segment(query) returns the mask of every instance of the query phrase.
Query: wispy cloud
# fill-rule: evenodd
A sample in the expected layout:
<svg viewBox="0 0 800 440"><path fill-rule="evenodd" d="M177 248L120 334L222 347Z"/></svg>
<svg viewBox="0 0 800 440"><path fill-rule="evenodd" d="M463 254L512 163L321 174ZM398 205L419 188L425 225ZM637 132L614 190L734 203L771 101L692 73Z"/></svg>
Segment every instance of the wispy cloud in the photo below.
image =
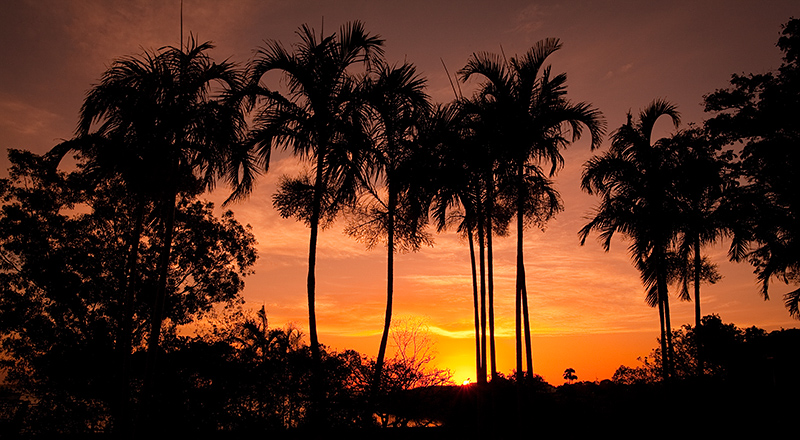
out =
<svg viewBox="0 0 800 440"><path fill-rule="evenodd" d="M57 121L63 121L63 116L53 113L47 109L35 106L29 103L19 101L0 98L0 127L5 131L13 132L19 135L24 135L29 136L45 130Z"/></svg>

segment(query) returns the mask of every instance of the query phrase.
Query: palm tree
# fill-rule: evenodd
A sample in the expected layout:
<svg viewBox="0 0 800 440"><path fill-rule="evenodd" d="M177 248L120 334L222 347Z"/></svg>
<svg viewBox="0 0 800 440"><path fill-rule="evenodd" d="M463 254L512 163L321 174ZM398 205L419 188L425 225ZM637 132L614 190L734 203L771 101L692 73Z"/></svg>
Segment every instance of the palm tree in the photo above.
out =
<svg viewBox="0 0 800 440"><path fill-rule="evenodd" d="M469 187L473 188L474 210L474 220L478 243L480 264L482 348L484 365L490 365L492 381L498 378L496 357L494 315L494 280L493 239L495 235L506 236L514 211L506 204L500 203L504 190L500 177L502 161L501 150L493 144L498 135L497 130L502 129L502 122L496 118L501 115L494 107L497 104L486 96L479 95L469 100L463 99L459 102L466 117L469 136L469 153L464 164L473 181ZM487 311L488 313L488 335L489 345L487 353L486 337Z"/></svg>
<svg viewBox="0 0 800 440"><path fill-rule="evenodd" d="M573 368L566 368L563 374L563 378L568 381L569 384L573 384L571 383L578 378Z"/></svg>
<svg viewBox="0 0 800 440"><path fill-rule="evenodd" d="M530 188L544 188L530 185L529 177L533 176L536 181L542 175L540 167L549 163L551 178L564 163L560 150L580 137L584 128L589 130L592 140L592 148L599 146L605 127L600 112L586 103L572 104L566 97L566 74L551 75L551 68L544 65L547 57L562 47L559 39L546 39L538 42L522 56L509 59L490 53L473 54L460 72L463 81L477 74L484 78L478 93L485 99L492 102L493 118L498 124L493 143L503 164L502 178L506 178L510 187L516 188L515 211L517 222L516 332L517 346L517 373L521 383L523 378L522 361L522 328L524 319L524 334L528 372L532 375L532 358L523 251L523 232L526 222L535 211L526 210L527 203L525 197L530 196ZM571 132L571 138L565 137Z"/></svg>
<svg viewBox="0 0 800 440"><path fill-rule="evenodd" d="M476 139L476 115L469 100L457 100L449 105L437 108L429 119L430 125L422 128L421 143L432 156L429 162L437 165L430 172L431 180L428 184L431 192L429 203L438 231L442 231L452 224L457 224L457 232L468 240L472 278L475 333L476 373L478 383L485 383L488 365L486 331L487 322L486 243L486 220L484 176L487 154ZM476 259L476 241L479 255Z"/></svg>
<svg viewBox="0 0 800 440"><path fill-rule="evenodd" d="M719 153L720 145L698 128L692 128L677 133L662 142L663 147L673 149L679 165L675 179L680 188L679 195L683 199L682 224L678 247L681 260L688 261L691 257L692 263L688 265L682 265L681 269L691 267L691 270L681 270L681 299L690 299L688 284L692 282L694 289L695 313L695 326L701 325L700 296L700 281L715 282L718 278L713 265L704 259L701 253L702 246L714 243L724 235L730 235L733 228L729 223L728 212L731 208L728 202L728 190L734 185L729 164L733 152Z"/></svg>
<svg viewBox="0 0 800 440"><path fill-rule="evenodd" d="M731 192L736 186L731 167L732 151L721 152L720 142L707 134L703 129L693 127L687 130L683 130L662 141L663 148L673 149L679 167L676 171L675 180L680 187L678 194L682 200L682 205L678 251L680 264L679 273L681 284L679 295L682 300L692 300L688 284L693 283L695 310L695 328L700 329L702 316L700 302L700 285L702 281L714 283L720 279L716 266L701 254L702 247L714 243L724 236L734 236L733 231L738 227L731 222L733 207L731 201ZM698 376L704 372L701 339L696 337L696 355ZM735 252L737 246L734 241L730 252Z"/></svg>
<svg viewBox="0 0 800 440"><path fill-rule="evenodd" d="M363 188L367 201L359 208L357 219L347 229L348 233L365 241L368 247L373 247L381 237L385 236L387 248L387 298L384 325L374 372L372 396L376 397L381 385L382 372L392 317L394 285L394 255L398 248L402 250L417 250L422 244L431 242L423 230L425 216L421 204L423 184L417 180L418 163L420 157L417 135L422 117L429 109L428 97L424 90L425 80L418 75L413 65L405 63L398 67L379 63L373 75L366 78L363 88L372 147L369 152L370 160L363 181Z"/></svg>
<svg viewBox="0 0 800 440"><path fill-rule="evenodd" d="M471 266L475 334L476 376L479 383L484 383L486 378L485 359L482 343L481 321L483 314L479 305L479 285L475 252L478 204L477 180L472 163L478 155L473 154L472 139L468 132L468 116L461 102L457 101L446 105L438 105L425 117L419 135L419 142L423 152L429 156L424 162L430 164L430 168L418 175L427 177L428 194L425 199L438 232L442 232L453 224L457 224L457 231L468 240Z"/></svg>
<svg viewBox="0 0 800 440"><path fill-rule="evenodd" d="M169 268L177 200L182 195L193 195L206 189L212 189L219 178L227 180L235 189L232 199L249 191L250 167L240 149L245 126L243 108L237 96L244 83L240 71L232 62L214 63L207 53L214 46L208 42L199 44L191 37L185 49L169 47L137 57L128 57L117 60L88 94L81 109L76 139L58 147L54 155L61 157L70 150L77 150L88 160L87 167L98 178L120 176L137 201L135 225L128 245L129 253L123 290L124 300L120 342L123 357L127 359L131 349L130 335L137 254L146 204L153 202L159 206L162 228L161 249L148 344L148 364L145 387L152 388L168 286ZM123 366L122 381L127 376Z"/></svg>
<svg viewBox="0 0 800 440"><path fill-rule="evenodd" d="M613 234L619 232L627 236L631 241L629 249L647 290L647 303L652 307L658 306L661 328L661 345L664 362L663 374L665 379L670 376L671 348L671 330L667 287L674 255L670 251L680 227L679 213L682 207L675 179L678 167L674 151L664 145L663 140L653 144L651 140L655 123L662 116L669 116L676 128L681 121L675 105L664 100L655 100L639 113L638 118L634 123L629 112L627 122L612 134L612 145L608 151L589 160L584 166L582 188L590 194L598 194L602 199L592 218L579 232L582 245L591 231L599 231L604 249L608 252Z"/></svg>
<svg viewBox="0 0 800 440"><path fill-rule="evenodd" d="M269 41L258 52L250 67L251 85L257 96L263 98L263 103L258 111L252 133L253 145L262 165L267 169L272 148L292 149L295 155L311 162L314 175L296 179L284 180L281 193L276 196L275 204L284 216L297 216L308 224L310 230L307 287L310 344L314 362L319 369L321 362L315 308L316 280L315 276L317 239L321 223L332 220L344 205L353 201L367 142L362 117L363 104L357 92L357 82L347 69L356 64L374 65L381 58L383 40L366 32L362 23L357 21L342 26L337 34L317 37L314 30L305 24L297 31L301 41L291 54L279 41ZM259 85L263 76L272 71L283 73L288 91L283 94Z"/></svg>

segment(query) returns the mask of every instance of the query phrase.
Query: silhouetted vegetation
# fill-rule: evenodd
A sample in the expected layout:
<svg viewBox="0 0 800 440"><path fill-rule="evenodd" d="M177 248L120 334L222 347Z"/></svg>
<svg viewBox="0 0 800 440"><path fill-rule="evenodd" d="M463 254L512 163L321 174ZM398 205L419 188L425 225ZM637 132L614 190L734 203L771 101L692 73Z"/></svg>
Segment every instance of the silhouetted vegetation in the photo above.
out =
<svg viewBox="0 0 800 440"><path fill-rule="evenodd" d="M757 278L762 286L761 293L767 300L770 280L775 279L794 286L800 283L800 245L798 238L800 192L795 190L800 184L797 171L800 164L800 151L797 147L800 131L797 119L800 107L800 19L792 19L785 25L777 44L783 53L783 63L777 72L732 76L730 88L718 90L705 97L706 111L715 113L705 124L710 135L728 144L741 145L737 164L743 184L733 193L733 200L739 207L733 214L739 223L734 232L734 244L738 244L731 254L732 259L748 261L754 267ZM786 294L784 300L789 313L795 318L800 319L800 288Z"/></svg>
<svg viewBox="0 0 800 440"><path fill-rule="evenodd" d="M0 180L0 363L6 376L0 391L0 435L235 435L290 436L359 430L365 436L517 435L520 428L569 437L607 431L630 436L652 428L653 414L670 414L687 401L703 406L709 435L746 405L751 422L740 419L727 428L766 427L759 418L769 416L786 429L797 407L800 330L740 329L715 315L700 315L700 283L720 281L712 262L702 255L703 246L730 238L730 258L752 263L765 300L773 278L795 286L800 282L797 181L800 101L800 20L791 19L777 44L785 56L778 72L732 77L731 86L704 97L712 119L658 140L651 139L655 122L665 115L679 128L677 105L658 98L612 133L610 149L586 162L581 187L602 199L579 239L597 231L607 251L615 233L631 239L630 254L645 287L647 304L658 308L661 327L659 346L636 367L621 366L610 381L580 383L572 367L564 371L565 385L555 388L534 374L523 250L524 229L543 225L564 207L551 179L565 162L560 151L589 131L592 149L599 148L606 129L599 109L566 99L566 74L552 74L545 60L562 46L558 39L541 40L522 56L471 55L459 78L481 77L475 96L445 104L430 104L423 78L409 62L390 67L383 58L382 41L355 21L326 36L302 25L295 47L268 40L247 67L211 61L209 42L117 59L86 97L75 137L41 156L9 149L9 178ZM242 308L244 281L256 261L255 236L228 211L219 214L200 197L221 178L233 191L228 201L245 199L269 164L272 149L288 149L311 166L302 176L282 177L273 205L283 217L294 217L310 227L307 288L310 342L297 327L271 328L265 311ZM453 223L468 240L472 272L477 384L454 386L448 371L435 368L431 346L419 321L392 326L394 253L430 244L429 220L441 231ZM353 351L333 352L318 341L315 309L317 236L343 212L351 221L346 231L370 246L387 242L387 303L381 342L375 358ZM505 235L516 218L516 370L507 376L496 370L493 238ZM677 285L680 299L695 300L695 323L672 331L668 287ZM800 289L783 298L792 317L799 318ZM678 416L662 433L677 434L688 425ZM283 74L283 86L265 83L269 72ZM74 170L58 169L67 154L75 154ZM390 337L396 354L386 356ZM244 123L252 110L253 127Z"/></svg>
<svg viewBox="0 0 800 440"><path fill-rule="evenodd" d="M678 330L673 331L674 351L674 368L676 377L687 379L699 377L738 384L757 385L761 387L785 387L790 380L783 372L796 370L800 361L800 354L796 349L800 340L800 330L795 329L774 331L769 333L756 327L741 329L732 324L724 324L718 315L708 315L702 318L701 326L684 325ZM635 367L620 366L611 380L624 384L656 383L662 380L659 372L663 361L661 348L657 348L647 357L640 359L642 365ZM699 345L702 349L703 354L702 371L698 373L698 361L696 349Z"/></svg>
<svg viewBox="0 0 800 440"><path fill-rule="evenodd" d="M486 217L478 215L479 237L491 239L495 196L505 197L516 217L517 241L515 315L517 381L521 383L523 347L529 375L533 372L529 315L523 251L523 236L526 224L543 224L562 208L557 193L551 186L542 168L549 166L549 177L553 176L563 165L562 149L581 137L584 127L591 133L592 148L598 147L605 132L605 125L600 112L586 102L572 103L566 97L566 73L551 75L551 67L545 64L549 56L561 48L559 39L548 39L537 42L526 54L509 59L493 54L474 54L460 72L464 80L479 75L483 80L473 106L476 110L477 122L474 129L478 138L477 148L485 152L486 157L478 159L484 170L475 170L480 177L478 185L478 209L485 207ZM492 199L490 203L484 202L484 197ZM485 263L481 254L481 267Z"/></svg>

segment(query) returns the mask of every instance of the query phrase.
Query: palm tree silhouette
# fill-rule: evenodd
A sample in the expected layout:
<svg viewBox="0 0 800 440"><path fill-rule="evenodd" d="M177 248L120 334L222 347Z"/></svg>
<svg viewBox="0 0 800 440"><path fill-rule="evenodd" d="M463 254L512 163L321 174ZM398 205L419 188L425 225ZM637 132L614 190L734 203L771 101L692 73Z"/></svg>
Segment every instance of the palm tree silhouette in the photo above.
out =
<svg viewBox="0 0 800 440"><path fill-rule="evenodd" d="M701 253L702 246L714 243L722 237L730 235L733 228L730 224L729 215L730 207L728 191L734 184L729 163L733 152L720 153L721 145L698 128L692 128L688 130L682 130L663 142L664 147L674 150L679 165L675 179L680 188L678 194L683 199L682 228L678 246L682 261L692 259L691 270L681 273L681 289L680 296L684 299L689 299L688 285L691 280L694 288L695 314L695 325L700 326L702 316L700 310L700 282L707 278L714 282L714 270L712 265L704 259Z"/></svg>
<svg viewBox="0 0 800 440"><path fill-rule="evenodd" d="M523 319L526 360L529 376L533 368L523 249L523 231L530 216L542 212L527 209L526 197L530 196L528 176L541 176L541 165L550 164L549 176L553 176L564 163L560 150L580 137L584 128L589 130L592 140L592 148L599 146L605 127L600 112L586 103L572 104L566 97L566 74L551 75L551 68L543 66L548 56L562 47L558 39L551 38L539 41L527 52L521 56L509 59L490 53L473 54L460 72L461 78L465 81L474 75L481 75L484 79L478 93L493 104L494 118L500 126L495 130L496 138L493 143L500 151L499 155L503 158L504 172L500 175L509 180L509 187L515 188L515 207L517 222L516 310L517 372L520 384L523 377L522 361ZM566 137L571 132L571 139Z"/></svg>
<svg viewBox="0 0 800 440"><path fill-rule="evenodd" d="M502 161L501 151L493 144L497 137L497 130L502 128L502 123L495 118L502 115L495 108L495 102L483 95L478 95L470 99L461 99L459 103L467 121L468 143L468 154L464 164L472 181L468 187L472 189L474 230L477 234L480 266L481 332L480 342L484 369L489 365L492 380L498 379L494 330L494 280L493 239L495 235L506 236L515 209L506 203L502 203L504 190L500 177ZM487 348L487 317L489 347Z"/></svg>
<svg viewBox="0 0 800 440"><path fill-rule="evenodd" d="M420 135L420 142L424 149L430 156L428 163L434 164L427 174L429 178L428 185L430 210L438 231L442 231L452 224L457 224L457 231L468 240L469 247L473 292L473 304L475 333L476 377L479 383L486 382L486 362L484 338L481 328L482 317L485 316L485 301L483 302L484 310L480 308L479 302L484 295L479 295L478 271L475 254L476 229L478 231L479 193L479 184L474 163L481 154L475 154L473 138L471 134L469 116L464 110L463 102L456 101L450 104L436 107L425 120ZM482 275L480 285L484 286L484 280ZM480 287L481 292L485 292L485 287ZM481 275L484 271L482 266Z"/></svg>
<svg viewBox="0 0 800 440"><path fill-rule="evenodd" d="M569 385L570 384L575 380L578 378L573 368L566 368L563 374L563 378L568 381Z"/></svg>
<svg viewBox="0 0 800 440"><path fill-rule="evenodd" d="M245 129L244 114L240 99L243 80L240 70L230 62L214 63L207 53L214 46L208 42L199 44L191 36L185 49L169 47L137 57L117 59L87 95L82 107L75 139L59 146L55 155L62 156L71 150L78 150L87 160L87 168L97 180L119 175L137 200L135 226L128 245L129 253L123 290L124 302L120 341L123 358L127 358L131 348L130 334L137 255L146 205L152 201L158 208L162 231L157 283L148 342L148 357L145 387L152 391L168 284L171 248L174 231L176 202L181 195L194 195L206 189L213 189L218 179L225 179L235 190L229 201L249 191L249 181L239 178L250 174L249 164L236 158L243 158L241 140Z"/></svg>
<svg viewBox="0 0 800 440"><path fill-rule="evenodd" d="M692 296L689 292L689 283L693 284L695 308L695 328L700 328L701 324L700 285L702 281L714 283L720 279L716 266L700 253L703 246L715 243L723 236L732 237L738 226L733 223L734 216L733 192L737 187L731 163L733 156L731 151L722 152L720 140L710 136L701 128L693 127L680 131L662 142L663 147L672 149L677 158L678 166L675 177L676 183L679 187L677 193L682 202L679 240L677 244L680 264L679 273L681 284L679 295L682 300L691 300ZM701 340L696 338L697 375L702 375L704 371ZM730 252L735 253L739 243L733 240Z"/></svg>
<svg viewBox="0 0 800 440"><path fill-rule="evenodd" d="M359 182L365 149L368 144L363 123L363 102L358 94L357 81L347 69L356 64L373 65L381 58L383 40L366 32L362 23L355 21L342 26L336 34L317 37L313 29L304 24L298 31L300 41L291 53L278 41L269 41L258 52L250 67L250 80L255 96L262 98L252 133L252 144L261 164L268 169L271 148L291 148L295 155L312 163L313 176L284 180L281 193L276 196L275 204L284 217L296 216L308 224L310 230L307 283L307 294L309 314L309 333L312 356L317 369L322 366L315 311L316 280L315 276L317 240L320 226L333 219L342 207L354 200L356 187ZM282 73L286 81L287 91L283 94L260 85L263 76L272 70Z"/></svg>
<svg viewBox="0 0 800 440"><path fill-rule="evenodd" d="M414 66L408 63L397 66L390 66L382 62L375 69L374 74L367 77L363 85L363 93L366 104L367 120L372 146L368 152L369 159L363 180L364 203L359 208L356 220L349 225L346 232L365 241L368 247L373 247L381 237L385 236L387 248L387 298L384 325L374 372L372 396L376 396L381 386L382 373L392 316L394 285L394 255L398 248L402 250L416 250L424 243L430 243L430 239L423 231L425 215L421 202L424 198L422 192L424 185L417 179L419 155L417 136L422 117L429 109L428 97L424 90L426 81L418 75Z"/></svg>
<svg viewBox="0 0 800 440"><path fill-rule="evenodd" d="M608 151L592 158L585 164L581 185L590 194L598 194L602 199L592 218L579 232L582 246L591 231L599 231L604 250L608 251L613 234L619 232L629 237L632 242L629 248L633 260L640 273L647 292L646 301L652 307L658 306L661 328L661 347L664 358L664 379L671 375L671 330L667 287L670 277L674 272L674 256L670 249L680 228L680 214L682 206L676 183L678 164L673 150L666 147L663 140L650 144L654 125L661 116L669 116L676 128L681 121L675 105L663 100L655 100L638 114L638 119L634 122L629 112L627 122L612 134L612 145Z"/></svg>

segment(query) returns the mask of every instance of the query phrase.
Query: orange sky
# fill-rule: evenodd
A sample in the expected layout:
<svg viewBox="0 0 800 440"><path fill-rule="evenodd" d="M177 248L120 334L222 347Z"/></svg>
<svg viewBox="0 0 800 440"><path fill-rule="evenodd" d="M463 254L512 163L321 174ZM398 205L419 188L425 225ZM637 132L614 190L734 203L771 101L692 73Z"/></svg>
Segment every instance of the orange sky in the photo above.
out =
<svg viewBox="0 0 800 440"><path fill-rule="evenodd" d="M635 112L656 97L666 98L679 106L685 123L702 121L702 95L727 85L731 73L760 73L780 66L780 53L775 46L781 25L800 12L795 0L750 2L740 1L695 2L581 1L416 1L394 2L344 1L238 1L184 0L184 29L216 44L212 57L245 63L264 39L277 39L288 45L297 41L294 31L304 22L330 33L347 20L362 19L368 31L384 36L388 62L412 61L428 79L428 92L437 103L453 99L441 61L452 73L462 67L472 52L522 53L538 39L554 36L562 39L564 48L550 58L554 71L568 73L568 96L575 101L589 101L604 112L610 130L621 126L629 109ZM616 240L608 254L592 239L579 247L577 233L596 202L577 186L582 164L591 156L586 140L565 151L566 166L556 178L566 209L542 231L527 231L525 246L532 323L535 372L557 385L565 368L574 368L580 380L608 379L620 364L633 365L656 345L658 318L656 310L645 306L637 272L631 266L624 241ZM179 42L180 1L17 0L3 4L0 30L0 148L22 148L41 153L72 135L83 96L115 58ZM456 381L474 377L471 291L467 245L451 233L436 235L434 247L396 257L395 316L423 315L438 338L438 366L454 370ZM341 222L322 232L319 243L317 312L321 342L336 348L352 348L375 356L383 320L386 252L379 248L370 251L342 233ZM305 283L308 230L300 223L280 218L270 206L277 176L294 173L303 166L285 155L278 155L251 198L233 208L241 222L252 224L261 256L243 294L252 307L266 306L270 322L277 326L292 321L306 329ZM724 244L708 251L721 266L722 282L703 290L703 313L719 313L725 322L768 329L795 327L779 298L788 288L773 283L773 301L760 300L750 266L726 264ZM500 371L507 373L513 368L513 304L514 242L511 237L495 240L496 308ZM675 326L693 321L693 304L672 302L672 321ZM670 133L665 121L656 130L661 136ZM3 154L0 164L4 174L8 163ZM218 191L211 200L221 200L225 195Z"/></svg>

